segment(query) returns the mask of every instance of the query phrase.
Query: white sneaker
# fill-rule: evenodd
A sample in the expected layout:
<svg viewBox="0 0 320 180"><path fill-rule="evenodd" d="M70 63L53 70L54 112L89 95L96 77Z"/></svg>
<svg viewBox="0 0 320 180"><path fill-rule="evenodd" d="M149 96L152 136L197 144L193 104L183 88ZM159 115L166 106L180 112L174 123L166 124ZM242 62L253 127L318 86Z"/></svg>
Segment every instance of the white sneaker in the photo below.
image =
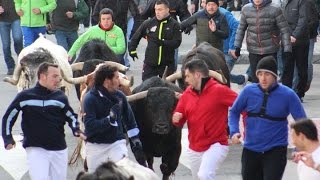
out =
<svg viewBox="0 0 320 180"><path fill-rule="evenodd" d="M238 84L238 88L242 89L243 88L244 88L248 81L249 77L247 74L243 74L242 77L243 75L245 80L243 84Z"/></svg>

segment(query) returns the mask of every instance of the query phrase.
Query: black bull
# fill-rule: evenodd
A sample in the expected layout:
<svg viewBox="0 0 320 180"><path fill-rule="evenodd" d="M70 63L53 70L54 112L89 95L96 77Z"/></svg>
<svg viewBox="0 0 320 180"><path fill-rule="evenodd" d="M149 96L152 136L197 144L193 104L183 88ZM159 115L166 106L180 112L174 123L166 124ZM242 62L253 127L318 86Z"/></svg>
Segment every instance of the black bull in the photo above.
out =
<svg viewBox="0 0 320 180"><path fill-rule="evenodd" d="M163 174L163 179L168 179L171 174L175 171L179 163L179 159L181 152L181 128L174 127L171 122L172 113L178 101L178 100L175 96L175 92L183 93L181 89L175 85L159 78L160 77L152 77L144 82L133 90L133 94L148 90L147 96L141 99L131 102L130 103L140 130L140 136L145 154L147 159L147 163L149 168L153 169L153 157L162 157L162 164L159 166Z"/></svg>

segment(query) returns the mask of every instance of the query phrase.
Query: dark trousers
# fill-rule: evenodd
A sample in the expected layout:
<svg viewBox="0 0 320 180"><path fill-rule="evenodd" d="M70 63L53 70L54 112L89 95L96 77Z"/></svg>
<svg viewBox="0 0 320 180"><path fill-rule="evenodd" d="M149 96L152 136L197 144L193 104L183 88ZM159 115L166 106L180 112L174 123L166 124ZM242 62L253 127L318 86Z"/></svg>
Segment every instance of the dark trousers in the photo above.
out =
<svg viewBox="0 0 320 180"><path fill-rule="evenodd" d="M297 88L296 92L299 97L304 97L305 93L305 88L307 84L308 76L308 72L307 74L308 68L308 59L309 43L304 43L306 44L301 44L293 46L292 49L292 53L289 57L283 58L284 69L283 70L282 83L287 86L291 88L292 88L294 70L295 66L296 65L298 72L299 82L298 80Z"/></svg>
<svg viewBox="0 0 320 180"><path fill-rule="evenodd" d="M165 70L165 67L168 66L168 68L166 76L168 76L174 73L175 71L175 66L174 62L170 65L165 65L155 66L151 66L145 63L144 62L142 76L142 80L145 81L145 80L154 76L157 76L162 77Z"/></svg>
<svg viewBox="0 0 320 180"><path fill-rule="evenodd" d="M256 76L256 71L258 62L264 57L268 56L272 56L276 59L277 59L276 54L277 53L268 54L264 54L262 55L249 53L249 59L252 75L252 82L257 84L258 80Z"/></svg>
<svg viewBox="0 0 320 180"><path fill-rule="evenodd" d="M243 180L281 180L287 163L287 147L283 146L278 146L280 147L275 147L268 151L264 152L256 152L249 150L245 148L243 150L241 162L242 162L242 176Z"/></svg>

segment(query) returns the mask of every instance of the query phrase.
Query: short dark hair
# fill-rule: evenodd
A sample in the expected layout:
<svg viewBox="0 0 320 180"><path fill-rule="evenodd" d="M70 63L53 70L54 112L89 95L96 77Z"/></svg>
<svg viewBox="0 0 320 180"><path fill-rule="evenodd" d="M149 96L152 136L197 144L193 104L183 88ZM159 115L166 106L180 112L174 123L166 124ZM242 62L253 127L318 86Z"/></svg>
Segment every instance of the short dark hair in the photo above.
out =
<svg viewBox="0 0 320 180"><path fill-rule="evenodd" d="M159 5L164 4L168 9L170 6L170 5L168 1L166 0L157 0L155 4L155 5Z"/></svg>
<svg viewBox="0 0 320 180"><path fill-rule="evenodd" d="M105 79L109 79L111 80L114 76L116 71L119 71L117 67L106 65L101 65L97 71L96 70L94 84L96 86L102 86Z"/></svg>
<svg viewBox="0 0 320 180"><path fill-rule="evenodd" d="M290 125L290 126L295 132L298 136L301 133L305 135L307 138L308 139L312 141L318 141L318 135L317 128L313 122L312 120L308 119L304 119L296 122L295 123Z"/></svg>
<svg viewBox="0 0 320 180"><path fill-rule="evenodd" d="M55 64L47 62L44 62L39 65L37 73L38 79L40 79L40 74L47 74L48 72L48 68L50 67L59 68L58 64Z"/></svg>
<svg viewBox="0 0 320 180"><path fill-rule="evenodd" d="M208 66L205 62L205 61L202 60L195 57L194 58L185 64L185 70L188 69L190 73L193 73L197 71L201 73L202 73L202 75L206 77L209 76L209 70Z"/></svg>
<svg viewBox="0 0 320 180"><path fill-rule="evenodd" d="M112 21L114 19L113 16L113 11L111 9L107 8L102 8L104 9L100 10L99 15L99 21L101 17L101 16L106 14L110 14L112 18Z"/></svg>

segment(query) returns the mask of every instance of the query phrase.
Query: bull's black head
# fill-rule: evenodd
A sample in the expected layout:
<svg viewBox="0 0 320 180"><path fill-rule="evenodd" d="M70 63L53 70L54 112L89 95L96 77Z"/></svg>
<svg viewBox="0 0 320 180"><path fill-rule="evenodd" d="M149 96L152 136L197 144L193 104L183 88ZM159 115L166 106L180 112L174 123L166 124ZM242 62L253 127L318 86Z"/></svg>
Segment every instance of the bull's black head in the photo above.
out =
<svg viewBox="0 0 320 180"><path fill-rule="evenodd" d="M178 100L176 99L174 91L166 87L157 87L153 88L149 88L146 100L146 105L147 117L148 120L152 120L152 132L156 134L168 134L169 132L172 128L173 127L171 121L172 117L172 113L175 107Z"/></svg>

